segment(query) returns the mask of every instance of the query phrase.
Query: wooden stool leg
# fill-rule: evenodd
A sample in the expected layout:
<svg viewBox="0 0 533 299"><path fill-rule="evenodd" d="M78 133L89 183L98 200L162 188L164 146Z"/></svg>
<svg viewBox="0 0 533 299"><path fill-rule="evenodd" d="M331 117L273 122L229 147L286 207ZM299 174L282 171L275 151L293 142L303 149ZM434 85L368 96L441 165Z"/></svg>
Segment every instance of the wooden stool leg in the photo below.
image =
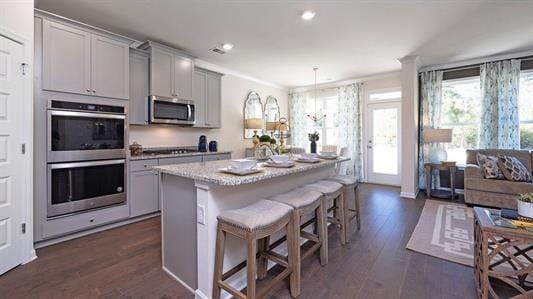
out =
<svg viewBox="0 0 533 299"><path fill-rule="evenodd" d="M361 226L361 214L359 200L358 194L358 190L357 185L354 190L355 196L355 207L356 213L357 229L360 230Z"/></svg>
<svg viewBox="0 0 533 299"><path fill-rule="evenodd" d="M247 272L247 299L256 299L256 283L257 263L256 259L257 247L257 241L255 238L254 234L248 234L247 239L247 266L246 264Z"/></svg>
<svg viewBox="0 0 533 299"><path fill-rule="evenodd" d="M324 200L321 200L319 207L317 209L317 219L316 224L317 228L316 228L319 239L321 244L320 251L320 261L322 266L328 265L328 244L327 221L327 208Z"/></svg>
<svg viewBox="0 0 533 299"><path fill-rule="evenodd" d="M213 299L219 299L221 295L221 290L219 282L222 278L223 270L223 265L225 245L226 232L222 230L220 222L217 227L217 239L216 244L214 272L213 285Z"/></svg>
<svg viewBox="0 0 533 299"><path fill-rule="evenodd" d="M342 191L341 193L337 199L336 198L338 209L338 215L337 219L340 225L340 232L341 244L344 245L346 244L346 235L345 231L346 229L345 225L346 221L345 216L344 197Z"/></svg>
<svg viewBox="0 0 533 299"><path fill-rule="evenodd" d="M343 199L344 213L343 222L345 238L345 242L348 243L350 242L350 212L349 214L350 207L348 203L348 199L347 192L346 188L343 187Z"/></svg>
<svg viewBox="0 0 533 299"><path fill-rule="evenodd" d="M268 266L268 260L265 256L265 253L269 250L270 238L269 236L266 237L258 241L259 253L260 253L258 265L258 279L263 279L267 276Z"/></svg>
<svg viewBox="0 0 533 299"><path fill-rule="evenodd" d="M294 298L299 296L301 291L301 270L300 247L299 243L300 235L300 216L296 209L292 212L290 220L287 226L287 236L288 256L288 260L289 268L292 269L292 273L290 275L290 288L291 296Z"/></svg>

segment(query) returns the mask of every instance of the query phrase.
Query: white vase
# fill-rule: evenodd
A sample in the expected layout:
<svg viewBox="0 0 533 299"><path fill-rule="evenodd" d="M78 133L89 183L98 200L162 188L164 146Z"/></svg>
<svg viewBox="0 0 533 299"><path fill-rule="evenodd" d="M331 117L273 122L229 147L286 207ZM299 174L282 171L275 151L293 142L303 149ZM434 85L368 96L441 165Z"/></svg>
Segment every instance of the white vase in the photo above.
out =
<svg viewBox="0 0 533 299"><path fill-rule="evenodd" d="M517 200L518 213L521 217L522 216L530 218L533 218L533 203L523 202L524 201Z"/></svg>

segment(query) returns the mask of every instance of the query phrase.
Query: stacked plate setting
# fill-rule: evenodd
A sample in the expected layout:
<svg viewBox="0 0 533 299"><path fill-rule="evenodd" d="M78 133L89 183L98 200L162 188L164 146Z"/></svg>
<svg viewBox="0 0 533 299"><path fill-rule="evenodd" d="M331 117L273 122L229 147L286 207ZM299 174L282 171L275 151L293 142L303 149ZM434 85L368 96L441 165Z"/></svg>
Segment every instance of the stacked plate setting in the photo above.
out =
<svg viewBox="0 0 533 299"><path fill-rule="evenodd" d="M259 172L263 170L262 168L258 167L257 162L256 160L244 159L235 159L230 161L230 166L226 168L219 169L223 172L239 175L244 175L251 174Z"/></svg>
<svg viewBox="0 0 533 299"><path fill-rule="evenodd" d="M337 155L335 151L321 151L319 156L317 157L324 159L331 159L329 160L337 159Z"/></svg>
<svg viewBox="0 0 533 299"><path fill-rule="evenodd" d="M306 163L316 163L320 162L320 160L317 155L318 154L312 153L302 153L298 159L295 161Z"/></svg>
<svg viewBox="0 0 533 299"><path fill-rule="evenodd" d="M274 155L272 156L271 156L269 161L266 162L266 166L283 168L287 168L291 167L295 165L293 161L290 161L289 156L283 155Z"/></svg>

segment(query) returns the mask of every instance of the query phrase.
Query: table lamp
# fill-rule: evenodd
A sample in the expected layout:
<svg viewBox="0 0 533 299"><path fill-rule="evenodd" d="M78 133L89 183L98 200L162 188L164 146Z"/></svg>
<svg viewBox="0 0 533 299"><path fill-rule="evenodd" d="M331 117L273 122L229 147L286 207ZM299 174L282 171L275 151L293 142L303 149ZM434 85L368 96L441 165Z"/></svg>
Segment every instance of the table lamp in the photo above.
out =
<svg viewBox="0 0 533 299"><path fill-rule="evenodd" d="M423 139L424 143L437 143L435 144L444 143L450 143L452 140L452 129L442 129L428 128L424 128L423 133ZM447 152L442 147L438 146L439 145L430 147L429 154L429 161L433 163L439 163L447 160Z"/></svg>
<svg viewBox="0 0 533 299"><path fill-rule="evenodd" d="M279 132L277 134L279 137L280 145L280 149L283 150L284 148L284 138L288 138L289 136L289 125L286 123L288 122L286 118L282 117L276 125L275 130Z"/></svg>
<svg viewBox="0 0 533 299"><path fill-rule="evenodd" d="M259 142L259 138L257 134L257 131L262 129L263 125L263 119L261 118L252 118L248 119L245 119L245 129L248 129L253 130L254 133L252 143L253 141L254 148L256 147Z"/></svg>
<svg viewBox="0 0 533 299"><path fill-rule="evenodd" d="M267 121L266 124L266 129L268 132L269 130L272 138L273 136L274 131L276 131L276 128L278 124L278 122L274 121Z"/></svg>

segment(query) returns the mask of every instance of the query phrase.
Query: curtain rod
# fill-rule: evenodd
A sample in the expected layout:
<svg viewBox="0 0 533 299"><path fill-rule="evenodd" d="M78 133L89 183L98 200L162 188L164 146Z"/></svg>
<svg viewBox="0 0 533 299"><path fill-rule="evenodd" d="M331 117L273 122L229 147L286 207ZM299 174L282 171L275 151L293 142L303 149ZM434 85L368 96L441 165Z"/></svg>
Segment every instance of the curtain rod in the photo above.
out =
<svg viewBox="0 0 533 299"><path fill-rule="evenodd" d="M477 68L486 63L498 62L506 60L516 59L520 59L522 61L526 61L533 60L533 55L529 55L527 56L519 57L504 59L498 59L490 61L483 62L464 65L463 66L451 67L447 68L437 69L427 70L430 71L440 71L447 72L456 71L460 70ZM422 71L418 73L420 74L426 71Z"/></svg>

